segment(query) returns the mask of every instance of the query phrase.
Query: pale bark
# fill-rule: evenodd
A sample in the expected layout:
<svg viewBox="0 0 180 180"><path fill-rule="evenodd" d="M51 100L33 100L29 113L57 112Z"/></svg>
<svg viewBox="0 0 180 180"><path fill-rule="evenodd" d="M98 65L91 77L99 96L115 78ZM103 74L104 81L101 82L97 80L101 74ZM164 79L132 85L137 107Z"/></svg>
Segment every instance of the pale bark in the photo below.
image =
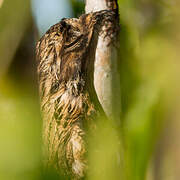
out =
<svg viewBox="0 0 180 180"><path fill-rule="evenodd" d="M97 94L100 102L103 108L107 115L111 118L120 119L120 94L119 75L117 69L117 63L118 59L117 54L117 48L113 45L116 44L115 39L117 39L117 33L116 33L112 33L107 35L107 33L109 29L105 26L103 28L103 32L99 37L98 43L97 45L95 62L94 69L94 83ZM118 8L116 0L86 0L86 7L85 9L86 13L98 11L103 10L113 10L111 9L117 10L117 14L118 12ZM118 24L119 22L118 15L117 18L116 23ZM116 32L119 30L115 29ZM118 27L114 26L114 28Z"/></svg>

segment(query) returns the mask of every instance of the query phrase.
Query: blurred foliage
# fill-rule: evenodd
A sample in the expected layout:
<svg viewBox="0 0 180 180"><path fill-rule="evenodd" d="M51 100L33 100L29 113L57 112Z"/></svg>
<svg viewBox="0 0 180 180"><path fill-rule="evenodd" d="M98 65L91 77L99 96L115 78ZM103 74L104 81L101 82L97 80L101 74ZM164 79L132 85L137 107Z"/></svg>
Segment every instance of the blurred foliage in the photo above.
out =
<svg viewBox="0 0 180 180"><path fill-rule="evenodd" d="M70 1L72 5L72 9L73 7L75 17L79 17L81 14L85 13L85 3L84 5L83 0L70 0Z"/></svg>
<svg viewBox="0 0 180 180"><path fill-rule="evenodd" d="M41 135L40 131L39 108L34 92L33 93L32 88L28 84L26 88L24 83L23 89L17 82L13 82L9 79L5 78L1 83L0 88L0 128L1 126L0 137L0 179L33 179L37 176L40 165L40 153Z"/></svg>
<svg viewBox="0 0 180 180"><path fill-rule="evenodd" d="M99 120L96 136L91 136L90 141L91 148L89 155L90 166L89 170L88 179L96 180L97 179L157 180L170 180L179 179L179 158L180 148L178 139L180 126L179 120L180 114L179 108L180 106L179 92L180 88L179 81L180 74L179 70L180 64L179 60L180 56L179 47L180 38L179 33L180 25L179 21L180 15L179 11L180 3L176 0L172 1L168 0L149 0L145 1L119 0L120 26L119 72L121 76L121 86L122 108L121 118L122 124L121 128L116 127L112 122L104 122L104 119ZM0 179L8 180L11 179L65 179L64 177L60 177L52 170L43 172L41 153L41 121L39 107L38 93L34 55L35 33L35 29L32 22L29 1L17 0L12 1L11 0L0 1L0 148ZM72 0L71 1L76 17L84 12L84 5L82 1Z"/></svg>
<svg viewBox="0 0 180 180"><path fill-rule="evenodd" d="M124 139L125 143L125 158L127 174L127 179L141 180L146 178L148 167L157 143L159 139L159 135L164 127L173 106L172 102L177 97L172 94L177 95L179 87L174 88L179 74L174 65L179 65L177 60L179 56L175 50L175 45L172 40L174 30L173 13L172 9L174 5L169 1L155 1L151 0L145 1L141 0L135 3L134 1L130 1L119 0L119 7L121 18L120 47L119 56L120 62L121 86L122 108L122 115ZM150 175L156 177L157 169ZM162 173L158 180L165 178ZM162 164L158 162L160 165L155 167L159 169Z"/></svg>
<svg viewBox="0 0 180 180"><path fill-rule="evenodd" d="M30 9L30 5L28 0L24 2L23 0L13 0L15 1L5 0L0 8L0 53L1 57L0 66L1 67L0 76L4 74L6 71L16 51L25 31L27 27L30 23L31 18Z"/></svg>

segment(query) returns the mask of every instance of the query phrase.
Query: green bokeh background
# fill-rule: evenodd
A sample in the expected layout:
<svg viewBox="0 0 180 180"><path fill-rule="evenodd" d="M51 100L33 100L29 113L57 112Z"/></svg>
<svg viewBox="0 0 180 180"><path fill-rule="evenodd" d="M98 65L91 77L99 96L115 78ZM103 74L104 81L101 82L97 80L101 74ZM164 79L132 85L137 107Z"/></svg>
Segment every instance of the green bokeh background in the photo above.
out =
<svg viewBox="0 0 180 180"><path fill-rule="evenodd" d="M180 130L180 125L179 121L180 115L179 87L180 67L180 55L179 46L180 38L179 34L180 26L179 20L180 16L179 12L180 4L177 0L172 1L168 0L140 0L136 1L128 0L119 0L120 24L119 60L118 68L121 79L119 83L121 84L121 127L116 127L112 122L104 123L100 123L96 138L91 138L92 150L90 150L90 170L87 179L98 180L112 179L135 180L178 180L179 175L180 146L179 142ZM0 2L0 179L7 180L31 179L59 179L58 175L52 171L43 171L42 165L41 144L41 131L42 121L40 117L37 79L36 78L36 68L34 55L35 43L38 38L36 27L32 18L30 3L28 0L5 0ZM84 12L84 3L75 0L71 1L76 17ZM98 146L100 151L95 153L92 148ZM114 165L118 158L120 168Z"/></svg>

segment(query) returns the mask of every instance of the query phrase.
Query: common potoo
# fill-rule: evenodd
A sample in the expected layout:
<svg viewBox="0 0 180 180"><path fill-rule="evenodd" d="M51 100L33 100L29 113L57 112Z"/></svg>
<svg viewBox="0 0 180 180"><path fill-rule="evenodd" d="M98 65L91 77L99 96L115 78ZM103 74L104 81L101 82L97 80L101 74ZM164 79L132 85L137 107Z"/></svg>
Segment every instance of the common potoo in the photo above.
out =
<svg viewBox="0 0 180 180"><path fill-rule="evenodd" d="M63 19L57 24L51 27L39 41L36 48L36 53L38 64L39 87L41 98L41 107L43 114L43 135L45 150L47 157L46 165L55 167L60 172L68 175L75 179L83 178L87 169L87 157L88 147L87 134L88 130L93 130L96 126L96 119L101 116L105 116L96 94L93 83L93 75L94 61L98 34L102 31L101 27L109 21L110 23L115 15L114 11L106 10L83 15L78 18L67 19Z"/></svg>

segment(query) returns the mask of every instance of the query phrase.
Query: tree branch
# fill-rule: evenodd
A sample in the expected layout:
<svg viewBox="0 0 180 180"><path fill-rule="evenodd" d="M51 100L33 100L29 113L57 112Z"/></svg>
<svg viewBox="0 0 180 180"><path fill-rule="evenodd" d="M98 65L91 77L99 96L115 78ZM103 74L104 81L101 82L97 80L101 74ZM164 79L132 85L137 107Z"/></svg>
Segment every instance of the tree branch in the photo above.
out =
<svg viewBox="0 0 180 180"><path fill-rule="evenodd" d="M107 115L111 118L120 119L120 84L119 86L120 78L118 73L117 62L118 60L117 49L115 45L117 45L118 33L119 18L117 1L115 0L86 0L86 8L85 6L86 13L98 11L103 10L115 10L117 15L116 19L112 19L112 22L107 25L102 26L102 31L103 31L99 37L98 43L97 45L95 61L94 74L94 83L97 94L100 102Z"/></svg>

